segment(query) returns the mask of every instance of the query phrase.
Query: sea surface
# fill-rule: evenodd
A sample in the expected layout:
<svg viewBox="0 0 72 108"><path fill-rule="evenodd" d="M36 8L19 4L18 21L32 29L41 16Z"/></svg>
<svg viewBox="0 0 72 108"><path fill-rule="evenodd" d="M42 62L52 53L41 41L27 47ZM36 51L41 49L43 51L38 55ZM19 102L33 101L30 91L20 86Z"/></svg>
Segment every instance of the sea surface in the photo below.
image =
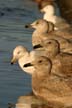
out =
<svg viewBox="0 0 72 108"><path fill-rule="evenodd" d="M41 15L38 10L36 4L35 4L29 0L0 0L0 108L8 108L8 103L16 103L17 100L20 96L28 94L30 91L31 93L31 76L22 71L17 63L15 65L11 66L10 62L12 55L13 49L18 45L22 45L26 47L30 50L32 49L31 41L31 37L32 33L33 30L24 28L25 24L30 23L37 19L41 17Z"/></svg>

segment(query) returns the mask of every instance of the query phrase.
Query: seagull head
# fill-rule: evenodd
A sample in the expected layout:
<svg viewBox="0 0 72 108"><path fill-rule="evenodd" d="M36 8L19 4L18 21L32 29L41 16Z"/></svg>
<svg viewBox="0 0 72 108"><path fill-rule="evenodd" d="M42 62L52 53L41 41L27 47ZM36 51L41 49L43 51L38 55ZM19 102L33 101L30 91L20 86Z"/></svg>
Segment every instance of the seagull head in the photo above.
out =
<svg viewBox="0 0 72 108"><path fill-rule="evenodd" d="M28 52L26 48L20 45L16 47L13 52L13 56L11 60L11 64L13 64L18 60L23 57L26 52Z"/></svg>

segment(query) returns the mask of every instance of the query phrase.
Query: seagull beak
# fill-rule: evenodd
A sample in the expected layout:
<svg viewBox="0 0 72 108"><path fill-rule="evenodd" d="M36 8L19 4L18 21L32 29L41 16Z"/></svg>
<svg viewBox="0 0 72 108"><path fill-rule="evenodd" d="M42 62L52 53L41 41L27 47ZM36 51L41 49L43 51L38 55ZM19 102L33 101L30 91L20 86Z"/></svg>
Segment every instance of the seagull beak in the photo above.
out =
<svg viewBox="0 0 72 108"><path fill-rule="evenodd" d="M34 65L30 63L27 63L26 65L25 63L23 67L29 67Z"/></svg>
<svg viewBox="0 0 72 108"><path fill-rule="evenodd" d="M31 24L27 24L26 26L25 24L25 28L32 28L32 25Z"/></svg>
<svg viewBox="0 0 72 108"><path fill-rule="evenodd" d="M16 58L12 58L11 61L11 65L12 65L18 60Z"/></svg>

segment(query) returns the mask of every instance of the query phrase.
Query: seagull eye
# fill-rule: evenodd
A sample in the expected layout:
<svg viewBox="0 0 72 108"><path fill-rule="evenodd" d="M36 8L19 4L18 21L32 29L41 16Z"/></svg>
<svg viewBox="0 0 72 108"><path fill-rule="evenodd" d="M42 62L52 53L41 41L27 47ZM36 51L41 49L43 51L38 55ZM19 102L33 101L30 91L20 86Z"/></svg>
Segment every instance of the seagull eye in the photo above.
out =
<svg viewBox="0 0 72 108"><path fill-rule="evenodd" d="M20 54L20 51L17 53Z"/></svg>
<svg viewBox="0 0 72 108"><path fill-rule="evenodd" d="M40 60L39 63L42 63L42 60Z"/></svg>
<svg viewBox="0 0 72 108"><path fill-rule="evenodd" d="M38 20L36 23L37 24L39 24Z"/></svg>
<svg viewBox="0 0 72 108"><path fill-rule="evenodd" d="M51 44L51 42L48 42L48 44Z"/></svg>

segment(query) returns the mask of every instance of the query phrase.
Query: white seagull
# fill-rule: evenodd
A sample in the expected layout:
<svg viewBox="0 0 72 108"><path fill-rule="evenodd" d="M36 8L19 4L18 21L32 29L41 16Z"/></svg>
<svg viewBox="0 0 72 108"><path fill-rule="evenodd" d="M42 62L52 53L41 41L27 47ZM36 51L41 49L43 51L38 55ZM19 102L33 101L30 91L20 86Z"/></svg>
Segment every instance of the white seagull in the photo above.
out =
<svg viewBox="0 0 72 108"><path fill-rule="evenodd" d="M13 56L11 60L11 64L13 64L18 61L19 65L23 71L29 73L27 74L32 74L34 71L34 67L33 66L31 67L23 67L23 65L27 63L32 61L33 59L34 61L33 52L29 52L26 47L24 47L20 45L16 47L13 52Z"/></svg>
<svg viewBox="0 0 72 108"><path fill-rule="evenodd" d="M72 40L72 35L64 34L66 33L61 34L54 30L54 26L53 23L47 21L42 19L38 19L40 20L37 20L30 24L25 26L26 28L29 27L34 28L35 29L32 35L32 44L34 48L39 44L42 43L42 42L47 40L48 39L54 39L58 41L60 45L60 50L63 52L67 52L72 54L72 45L71 38Z"/></svg>

